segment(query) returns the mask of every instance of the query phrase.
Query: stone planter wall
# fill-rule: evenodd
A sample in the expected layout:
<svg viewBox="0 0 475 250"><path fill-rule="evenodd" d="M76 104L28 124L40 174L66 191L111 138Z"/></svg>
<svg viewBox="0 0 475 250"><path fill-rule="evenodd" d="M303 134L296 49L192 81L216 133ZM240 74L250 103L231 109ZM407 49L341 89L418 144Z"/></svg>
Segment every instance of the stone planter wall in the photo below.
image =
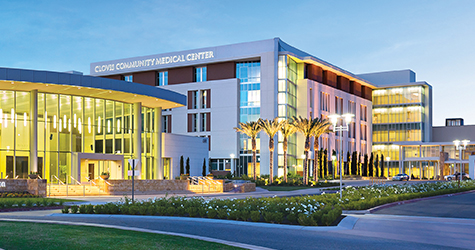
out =
<svg viewBox="0 0 475 250"><path fill-rule="evenodd" d="M188 190L189 181L185 180L134 180L134 194L150 194L162 192L167 191L184 191ZM106 184L106 182L101 180L96 181L100 186L104 188L105 193L113 195L130 194L132 189L132 180L108 180L107 182L111 184L111 185Z"/></svg>
<svg viewBox="0 0 475 250"><path fill-rule="evenodd" d="M46 185L47 181L44 179L0 179L0 192L28 192L32 194L42 196L46 196Z"/></svg>

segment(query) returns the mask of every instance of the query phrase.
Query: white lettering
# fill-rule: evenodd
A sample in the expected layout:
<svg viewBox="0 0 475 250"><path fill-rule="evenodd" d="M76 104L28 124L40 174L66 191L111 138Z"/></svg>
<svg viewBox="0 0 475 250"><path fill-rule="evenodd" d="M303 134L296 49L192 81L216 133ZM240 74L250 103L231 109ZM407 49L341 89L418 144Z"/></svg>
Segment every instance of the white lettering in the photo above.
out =
<svg viewBox="0 0 475 250"><path fill-rule="evenodd" d="M6 187L6 183L4 182L0 182L0 187Z"/></svg>

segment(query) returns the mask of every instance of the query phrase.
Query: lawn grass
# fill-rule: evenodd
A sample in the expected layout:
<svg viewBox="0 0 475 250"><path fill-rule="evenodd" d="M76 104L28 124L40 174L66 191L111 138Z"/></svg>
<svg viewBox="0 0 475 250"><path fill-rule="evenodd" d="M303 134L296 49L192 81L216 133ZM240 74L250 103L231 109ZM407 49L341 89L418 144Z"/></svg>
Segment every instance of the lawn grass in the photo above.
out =
<svg viewBox="0 0 475 250"><path fill-rule="evenodd" d="M20 222L0 222L0 248L7 249L131 249L135 250L140 249L241 249L234 247L220 244L182 237L140 232L106 228L49 224Z"/></svg>

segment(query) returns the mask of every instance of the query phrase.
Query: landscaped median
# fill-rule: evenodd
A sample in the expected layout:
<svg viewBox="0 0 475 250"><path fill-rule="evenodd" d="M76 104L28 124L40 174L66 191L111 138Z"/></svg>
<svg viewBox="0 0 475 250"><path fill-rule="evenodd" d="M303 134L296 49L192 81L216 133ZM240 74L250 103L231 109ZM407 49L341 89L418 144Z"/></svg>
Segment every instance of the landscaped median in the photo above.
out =
<svg viewBox="0 0 475 250"><path fill-rule="evenodd" d="M461 192L475 189L475 181L462 181L458 189L458 182L444 182L417 184L413 185L408 184L402 185L376 185L365 187L346 187L343 193L343 199L339 200L339 194L327 194L311 196L291 197L256 198L234 199L214 199L178 197L158 198L133 203L130 199L126 198L120 202L101 205L86 205L67 207L63 207L63 213L102 214L156 215L161 216L181 216L198 217L273 223L296 224L307 226L326 226L333 225L341 219L342 209L353 210L365 209L392 202L451 193Z"/></svg>

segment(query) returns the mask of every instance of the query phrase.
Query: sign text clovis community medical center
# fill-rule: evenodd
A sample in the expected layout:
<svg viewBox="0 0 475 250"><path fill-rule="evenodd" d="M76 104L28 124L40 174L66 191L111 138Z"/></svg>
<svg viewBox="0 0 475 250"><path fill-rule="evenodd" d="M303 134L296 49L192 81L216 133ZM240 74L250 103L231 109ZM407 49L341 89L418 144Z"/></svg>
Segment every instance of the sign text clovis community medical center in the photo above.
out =
<svg viewBox="0 0 475 250"><path fill-rule="evenodd" d="M214 58L214 51L202 51L204 52L199 52L184 54L172 55L168 56L158 57L151 56L150 58L142 59L126 59L122 61L112 63L108 63L94 66L94 73L101 73L125 70L126 69L131 69L147 67L162 65L172 64L185 62L189 62L206 59Z"/></svg>

